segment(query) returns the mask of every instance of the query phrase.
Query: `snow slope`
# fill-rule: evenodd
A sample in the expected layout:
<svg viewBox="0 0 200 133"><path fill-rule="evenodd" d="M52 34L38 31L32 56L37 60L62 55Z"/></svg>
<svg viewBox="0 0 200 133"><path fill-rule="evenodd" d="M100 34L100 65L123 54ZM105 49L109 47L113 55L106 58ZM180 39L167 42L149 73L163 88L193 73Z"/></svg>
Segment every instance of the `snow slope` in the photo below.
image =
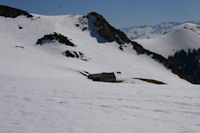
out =
<svg viewBox="0 0 200 133"><path fill-rule="evenodd" d="M15 18L16 19L0 17L0 83L0 132L3 133L37 133L64 133L68 132L73 133L81 133L91 132L98 133L102 132L107 133L117 132L134 133L144 133L149 132L160 133L164 133L168 132L172 133L185 132L198 133L200 130L200 102L200 93L199 86L192 85L186 81L179 78L161 65L147 56L143 55L138 55L128 44L124 51L119 50L119 46L116 42L108 43L98 43L96 38L91 37L89 30L83 32L80 28L75 26L79 21L80 15L50 16L35 15L33 20L22 16ZM122 73L121 78L127 79L127 82L117 84L92 82L76 71L87 71L91 73L121 71ZM68 37L77 46L73 48L57 43L48 43L41 46L35 44L37 40L45 35L53 32L57 32ZM82 51L90 61L85 61L65 57L62 53L67 49ZM169 85L158 86L131 79L130 77L156 79L166 83ZM22 46L25 48L16 47L14 46Z"/></svg>
<svg viewBox="0 0 200 133"><path fill-rule="evenodd" d="M187 21L183 22L163 22L159 24L153 25L134 26L126 28L120 29L125 32L128 37L132 40L137 39L146 39L158 37L164 34L173 28L177 26L181 25L185 23L191 23L195 24L200 25L200 22L198 21Z"/></svg>
<svg viewBox="0 0 200 133"><path fill-rule="evenodd" d="M175 85L159 86L147 84L143 85L135 84L117 84L93 82L81 77L75 77L67 73L65 77L52 77L46 78L40 77L34 77L4 76L0 75L0 133L56 133L54 132L62 133L70 132L71 133L86 133L90 132L97 133L122 133L145 133L149 132L154 133L199 133L200 131L200 91L199 86L189 85Z"/></svg>
<svg viewBox="0 0 200 133"><path fill-rule="evenodd" d="M147 56L143 55L138 56L135 51L131 47L127 46L123 51L119 50L117 43L98 43L96 38L91 37L90 32L88 31L83 32L80 28L75 26L76 22L77 24L80 16L74 16L71 15L67 16L51 16L53 17L43 16L37 17L33 20L21 17L15 19L5 18L1 17L0 23L2 28L0 34L2 39L0 43L1 43L1 66L2 74L22 75L31 76L39 76L44 75L45 77L49 77L49 71L56 71L55 74L59 76L64 74L66 69L72 70L88 71L89 73L106 72L113 72L121 71L123 75L121 76L125 78L131 77L148 78L162 81L169 84L186 83L187 82L179 78L161 65ZM77 47L74 48L56 43L39 46L35 44L37 40L45 35L53 32L57 32L62 34L68 37ZM91 59L88 61L82 61L77 59L73 59L65 57L62 53L68 49L75 49L85 54L86 58ZM14 47L17 45L21 45L24 46L24 49ZM58 69L59 73L57 71L54 67L62 68L63 69ZM19 29L18 26L24 27L23 29ZM46 71L48 67L50 70Z"/></svg>
<svg viewBox="0 0 200 133"><path fill-rule="evenodd" d="M148 39L140 39L134 40L139 43L146 48L162 55L166 57L170 56L168 55L172 55L177 51L183 49L187 51L189 49L196 49L200 48L200 26L196 25L197 24L186 23L179 26L173 28L166 34L159 37Z"/></svg>

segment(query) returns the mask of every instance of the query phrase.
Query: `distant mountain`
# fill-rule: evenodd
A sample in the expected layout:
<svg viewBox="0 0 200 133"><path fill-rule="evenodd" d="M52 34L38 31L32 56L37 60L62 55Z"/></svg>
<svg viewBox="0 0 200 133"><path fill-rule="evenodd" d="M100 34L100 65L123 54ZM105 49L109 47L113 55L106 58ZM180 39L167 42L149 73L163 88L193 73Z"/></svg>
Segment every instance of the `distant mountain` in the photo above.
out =
<svg viewBox="0 0 200 133"><path fill-rule="evenodd" d="M169 30L174 27L185 23L191 23L195 24L200 25L200 21L187 21L183 22L164 22L159 24L153 25L136 26L120 29L125 32L128 37L132 40L137 39L147 39L152 38L165 34Z"/></svg>
<svg viewBox="0 0 200 133"><path fill-rule="evenodd" d="M200 83L200 77L199 70L200 66L199 61L200 61L199 52L200 44L200 26L195 24L190 23L186 23L181 25L180 25L173 28L169 30L168 31L165 35L162 35L159 37L148 39L136 39L135 41L142 45L143 47L152 51L160 54L167 58L171 61L173 62L181 68L191 77Z"/></svg>
<svg viewBox="0 0 200 133"><path fill-rule="evenodd" d="M189 49L196 49L200 48L200 26L195 24L190 23L187 23L180 25L173 28L169 30L168 31L166 34L159 37L148 39L136 39L135 41L142 45L143 47L152 51L160 54L167 58L169 56L175 54L175 52L182 49L187 51Z"/></svg>

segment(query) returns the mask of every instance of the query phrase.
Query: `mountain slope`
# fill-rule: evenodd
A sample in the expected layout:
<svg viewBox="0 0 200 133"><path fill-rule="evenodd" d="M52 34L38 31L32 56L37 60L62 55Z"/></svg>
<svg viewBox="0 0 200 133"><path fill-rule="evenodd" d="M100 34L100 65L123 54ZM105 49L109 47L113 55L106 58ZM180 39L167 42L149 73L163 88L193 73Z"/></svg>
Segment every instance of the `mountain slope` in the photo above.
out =
<svg viewBox="0 0 200 133"><path fill-rule="evenodd" d="M62 68L65 66L65 69L70 69L86 71L93 73L101 72L105 71L109 72L110 71L121 71L124 75L124 77L138 77L142 78L163 79L163 82L172 83L183 82L183 81L166 69L160 64L156 62L147 56L143 55L138 56L138 54L132 50L132 47L130 46L125 47L123 53L118 47L120 45L114 42L110 43L99 44L96 39L90 36L90 31L83 31L74 25L79 22L79 16L70 16L54 16L56 17L37 16L35 20L32 20L25 18L22 16L15 19L3 18L2 17L0 21L2 29L0 34L3 39L1 41L1 67L2 73L14 74L18 75L24 75L23 71L27 70L25 75L39 75L36 73L31 72L34 71L38 71L42 68L46 66L48 67L52 66L57 65ZM55 32L56 32L66 36L77 46L73 48L57 43L48 43L41 46L37 46L35 45L38 39L44 37L42 36ZM67 50L74 50L81 51L84 55L92 60L85 62L76 59L66 58L62 53ZM34 64L39 67L28 67L22 63ZM16 48L17 45L23 46L25 49ZM42 69L42 73L46 73L46 71ZM166 74L172 78L168 78L168 76L162 76ZM23 29L18 28L19 24ZM41 60L42 63L36 62ZM149 64L147 68L145 64ZM40 64L43 67L39 68ZM63 64L59 62L66 62ZM20 61L18 63L18 57ZM19 64L19 67L15 64Z"/></svg>
<svg viewBox="0 0 200 133"><path fill-rule="evenodd" d="M173 74L168 70L167 70L160 64L156 62L147 56L143 55L138 56L137 52L132 49L132 45L125 44L123 53L119 48L119 44L115 42L110 42L99 44L98 39L91 37L91 33L89 29L82 31L80 19L84 16L75 15L61 16L54 16L50 17L46 16L36 15L31 19L21 16L14 19L2 17L0 21L2 29L0 35L4 38L1 42L2 47L6 47L3 49L7 49L5 54L5 50L2 51L2 58L7 57L6 55L10 50L15 57L15 51L19 52L15 46L22 45L25 49L19 49L24 51L24 57L20 60L27 60L27 57L30 56L28 60L23 62L33 62L29 60L33 54L36 59L37 51L45 51L47 55L54 56L62 56L66 61L70 61L65 68L77 70L86 71L90 73L104 72L115 72L120 71L124 74L124 78L130 77L141 78L146 78L151 79L160 80L166 83L172 83L183 82L177 76ZM69 38L78 47L72 48L67 46L59 45L59 43L52 43L40 46L35 46L37 40L46 35L53 33L54 32L59 33ZM87 58L91 60L87 62L82 62L82 61L64 57L63 54L67 50L72 50L78 51L84 54ZM7 66L14 66L18 62L12 61L12 57L11 60L5 59L0 60L9 62L1 62L2 66L1 67L7 68ZM14 69L12 73L21 73L21 71L14 71L18 67L11 67L10 70ZM32 74L31 68L27 68L23 70L28 69L31 74ZM48 57L47 60L50 59L52 60L55 57ZM35 71L41 68L34 67ZM88 19L85 19L87 26L88 22ZM37 58L46 59L42 56ZM172 78L168 78L168 76L163 76L166 74ZM79 27L75 26L80 23ZM117 31L117 34L122 34ZM56 58L55 60L52 62L56 62ZM59 55L54 55L57 53ZM59 62L55 64L60 64ZM124 37L120 37L121 39ZM11 63L10 65L7 63ZM62 65L59 67L63 67Z"/></svg>
<svg viewBox="0 0 200 133"><path fill-rule="evenodd" d="M119 49L123 51L124 47L128 47L124 44L126 44L130 47L131 46L136 51L138 55L140 54L144 54L149 56L156 61L162 64L168 69L170 69L173 73L177 75L181 78L186 80L192 83L196 83L196 81L192 79L188 78L188 76L184 74L184 72L178 67L173 63L168 60L161 55L158 54L150 51L144 48L139 44L136 42L130 40L124 33L117 29L116 29L109 24L102 16L96 13L91 13L86 16L83 16L80 20L83 25L87 25L81 29L84 31L85 29L89 29L91 36L96 38L99 43L106 42L110 42L114 41L118 43L120 45L119 48Z"/></svg>
<svg viewBox="0 0 200 133"><path fill-rule="evenodd" d="M160 37L149 39L140 39L136 40L137 42L141 44L146 48L151 50L164 56L181 68L189 77L200 83L199 68L199 57L196 50L200 48L200 26L194 24L188 23L181 25L173 28L166 34Z"/></svg>
<svg viewBox="0 0 200 133"><path fill-rule="evenodd" d="M189 23L188 23L175 27L172 29L166 34L160 37L149 39L138 39L134 41L136 41L146 48L151 50L157 53L159 53L166 57L167 57L170 55L172 55L177 51L182 49L187 51L189 49L196 49L200 48L200 27L197 25Z"/></svg>

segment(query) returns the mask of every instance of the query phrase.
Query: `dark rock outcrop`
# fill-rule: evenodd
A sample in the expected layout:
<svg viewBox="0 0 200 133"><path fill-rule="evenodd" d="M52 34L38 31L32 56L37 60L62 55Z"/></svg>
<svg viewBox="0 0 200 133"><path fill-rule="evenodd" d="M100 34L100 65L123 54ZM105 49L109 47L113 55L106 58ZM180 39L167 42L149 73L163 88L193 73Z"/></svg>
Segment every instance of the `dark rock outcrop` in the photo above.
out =
<svg viewBox="0 0 200 133"><path fill-rule="evenodd" d="M67 37L55 32L54 33L46 35L45 35L41 38L37 40L36 45L44 45L46 43L51 43L58 42L67 46L73 47L77 46L75 44L70 41ZM70 50L66 50L61 54L63 54L67 57L75 58L80 59L84 61L88 61L88 59L86 59L83 53L79 51Z"/></svg>
<svg viewBox="0 0 200 133"><path fill-rule="evenodd" d="M62 35L55 32L54 33L46 35L45 35L41 38L37 40L36 45L43 45L45 43L49 42L58 41L58 42L66 45L69 46L73 47L76 46L76 45L71 42L68 38Z"/></svg>
<svg viewBox="0 0 200 133"><path fill-rule="evenodd" d="M71 50L68 50L64 52L64 53L66 57L77 58L82 60L87 61L87 60L82 52L79 52Z"/></svg>
<svg viewBox="0 0 200 133"><path fill-rule="evenodd" d="M96 37L95 34L101 35L99 36L109 42L115 41L119 43L120 44L127 43L131 42L130 41L124 33L117 29L116 29L109 24L104 18L103 16L95 12L93 12L89 13L86 17L88 20L89 30L91 30L91 35L95 37ZM98 42L102 43L101 39L97 38Z"/></svg>
<svg viewBox="0 0 200 133"><path fill-rule="evenodd" d="M164 82L152 79L148 79L140 78L133 78L135 79L147 82L148 83L150 83L160 85L165 85L167 83L164 83Z"/></svg>
<svg viewBox="0 0 200 133"><path fill-rule="evenodd" d="M26 16L28 18L32 18L33 16L27 12L22 10L10 7L2 5L0 5L0 16L8 17L13 18L15 18L22 15Z"/></svg>

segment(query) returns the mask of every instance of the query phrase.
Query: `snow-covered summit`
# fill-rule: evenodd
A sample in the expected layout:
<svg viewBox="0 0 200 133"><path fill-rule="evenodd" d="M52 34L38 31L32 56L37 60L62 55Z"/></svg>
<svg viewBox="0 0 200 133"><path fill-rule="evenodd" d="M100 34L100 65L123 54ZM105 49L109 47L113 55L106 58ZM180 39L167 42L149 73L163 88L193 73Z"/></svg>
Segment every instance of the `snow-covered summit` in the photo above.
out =
<svg viewBox="0 0 200 133"><path fill-rule="evenodd" d="M164 22L159 24L153 25L136 26L131 27L127 28L123 28L122 31L124 31L128 37L132 40L137 39L148 39L158 37L164 34L170 30L171 29L177 26L181 25L185 23L191 23L195 24L200 25L200 22L198 21L187 21L183 22Z"/></svg>
<svg viewBox="0 0 200 133"><path fill-rule="evenodd" d="M173 32L178 30L189 29L193 31L199 32L200 28L200 26L196 24L192 23L186 23L182 24L173 28L167 31L169 32Z"/></svg>
<svg viewBox="0 0 200 133"><path fill-rule="evenodd" d="M166 34L156 38L146 39L137 39L136 41L146 48L151 50L155 52L163 55L166 57L168 57L170 55L172 55L177 51L182 49L187 51L189 49L196 49L200 48L200 26L195 24L190 23L187 23L180 25L173 28L169 30Z"/></svg>

